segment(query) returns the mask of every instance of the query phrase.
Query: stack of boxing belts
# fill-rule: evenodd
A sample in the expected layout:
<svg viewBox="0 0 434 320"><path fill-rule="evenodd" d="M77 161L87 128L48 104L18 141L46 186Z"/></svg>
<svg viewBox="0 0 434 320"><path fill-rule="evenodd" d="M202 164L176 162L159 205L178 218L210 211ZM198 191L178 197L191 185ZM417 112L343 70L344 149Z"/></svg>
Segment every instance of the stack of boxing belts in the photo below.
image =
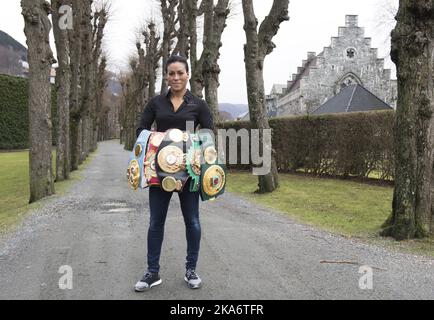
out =
<svg viewBox="0 0 434 320"><path fill-rule="evenodd" d="M158 186L168 192L182 192L186 187L192 192L200 191L202 201L211 200L224 193L226 181L226 171L224 166L220 164L213 137L209 132L190 133L175 129L171 129L165 132L143 130L137 140L131 153L127 173L128 185L134 190L147 188L149 186Z"/></svg>

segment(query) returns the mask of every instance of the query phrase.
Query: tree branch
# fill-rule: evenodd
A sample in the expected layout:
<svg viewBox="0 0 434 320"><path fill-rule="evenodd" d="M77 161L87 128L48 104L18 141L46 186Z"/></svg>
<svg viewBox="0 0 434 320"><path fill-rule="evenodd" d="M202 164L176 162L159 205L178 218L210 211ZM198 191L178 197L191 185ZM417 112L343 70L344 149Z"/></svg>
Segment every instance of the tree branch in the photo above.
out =
<svg viewBox="0 0 434 320"><path fill-rule="evenodd" d="M272 42L272 38L277 34L281 22L289 20L288 11L289 0L274 0L272 7L268 15L261 24L259 30L258 36L259 44L259 48L260 54L264 57L272 52L276 45Z"/></svg>

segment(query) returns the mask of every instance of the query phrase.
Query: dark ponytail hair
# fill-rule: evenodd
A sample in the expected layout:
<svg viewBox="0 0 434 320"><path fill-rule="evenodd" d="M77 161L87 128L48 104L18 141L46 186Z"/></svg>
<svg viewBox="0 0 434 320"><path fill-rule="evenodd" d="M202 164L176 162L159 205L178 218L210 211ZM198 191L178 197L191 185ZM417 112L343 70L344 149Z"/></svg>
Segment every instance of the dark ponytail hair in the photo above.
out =
<svg viewBox="0 0 434 320"><path fill-rule="evenodd" d="M179 62L184 64L186 69L186 72L189 73L189 68L187 59L185 57L178 55L171 55L167 61L166 66L166 74L168 71L168 67L169 65L174 63Z"/></svg>

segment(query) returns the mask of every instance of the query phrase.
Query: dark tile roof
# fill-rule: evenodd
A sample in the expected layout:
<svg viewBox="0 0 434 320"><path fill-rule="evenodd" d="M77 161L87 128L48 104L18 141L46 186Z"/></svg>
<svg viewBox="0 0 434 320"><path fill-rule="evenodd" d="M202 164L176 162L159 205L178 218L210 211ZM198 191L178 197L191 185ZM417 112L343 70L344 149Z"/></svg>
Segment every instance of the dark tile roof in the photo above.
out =
<svg viewBox="0 0 434 320"><path fill-rule="evenodd" d="M342 112L354 112L378 110L388 110L393 108L362 86L357 84L358 85L351 85L344 88L335 96L331 98L313 112L313 114L344 113Z"/></svg>

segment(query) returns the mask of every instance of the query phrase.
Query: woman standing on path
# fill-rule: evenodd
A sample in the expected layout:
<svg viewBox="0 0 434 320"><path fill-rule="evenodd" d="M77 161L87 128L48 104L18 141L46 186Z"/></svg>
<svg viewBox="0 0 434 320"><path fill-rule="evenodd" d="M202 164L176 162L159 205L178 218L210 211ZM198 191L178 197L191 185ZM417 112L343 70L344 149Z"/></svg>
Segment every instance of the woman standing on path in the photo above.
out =
<svg viewBox="0 0 434 320"><path fill-rule="evenodd" d="M209 108L205 101L194 96L187 88L189 77L189 70L187 60L180 56L172 56L167 60L166 71L168 84L170 88L167 93L163 93L151 99L144 109L141 118L140 126L135 134L139 136L142 130L150 130L155 119L158 132L163 132L172 129L187 130L187 121L194 121L194 129L199 125L204 129L213 129L213 119ZM147 239L147 270L141 279L135 285L135 291L145 291L162 282L159 272L160 267L159 263L164 233L164 227L172 192L163 191L159 186L149 186L150 221ZM201 287L201 279L195 271L199 253L201 234L201 228L199 218L199 191L191 192L185 187L182 192L178 193L186 229L187 248L186 267L184 280L190 288L195 289Z"/></svg>

